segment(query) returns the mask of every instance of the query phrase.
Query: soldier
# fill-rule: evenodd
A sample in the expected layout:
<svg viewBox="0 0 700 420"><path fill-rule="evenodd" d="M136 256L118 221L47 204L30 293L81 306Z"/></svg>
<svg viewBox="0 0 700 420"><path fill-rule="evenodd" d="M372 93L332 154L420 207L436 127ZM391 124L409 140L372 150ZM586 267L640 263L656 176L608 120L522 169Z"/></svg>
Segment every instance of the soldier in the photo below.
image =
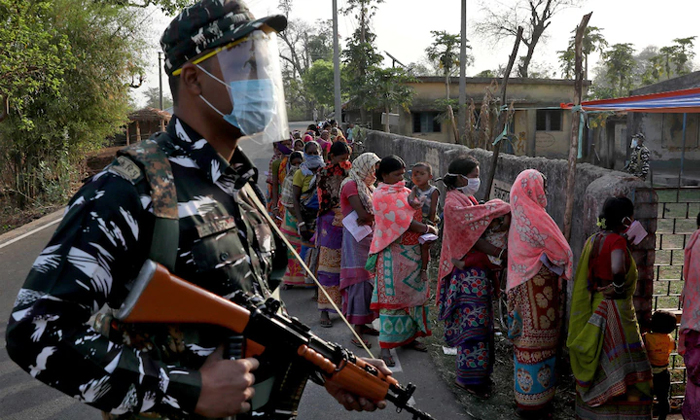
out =
<svg viewBox="0 0 700 420"><path fill-rule="evenodd" d="M644 180L646 180L649 170L650 150L644 145L645 137L642 132L633 135L630 148L632 149L629 162L626 168L628 172Z"/></svg>
<svg viewBox="0 0 700 420"><path fill-rule="evenodd" d="M8 353L13 360L35 378L102 411L105 419L225 417L249 412L258 359L224 360L222 346L225 331L211 326L173 325L126 325L101 315L107 321L91 324L90 318L105 305L118 309L127 294L130 282L148 257L164 264L175 274L225 298L240 290L266 298L278 286L286 264L286 249L272 233L243 186L256 186L257 170L237 146L241 136L257 134L266 142L278 141L288 135L276 36L288 23L282 15L256 20L241 0L204 0L186 9L172 21L160 39L174 102L174 115L163 135L124 150L115 162L90 179L70 201L64 217L48 245L36 260L17 298L6 333ZM327 385L328 391L349 410L369 411L386 406L385 402L373 403ZM391 374L381 362L371 361L386 374Z"/></svg>

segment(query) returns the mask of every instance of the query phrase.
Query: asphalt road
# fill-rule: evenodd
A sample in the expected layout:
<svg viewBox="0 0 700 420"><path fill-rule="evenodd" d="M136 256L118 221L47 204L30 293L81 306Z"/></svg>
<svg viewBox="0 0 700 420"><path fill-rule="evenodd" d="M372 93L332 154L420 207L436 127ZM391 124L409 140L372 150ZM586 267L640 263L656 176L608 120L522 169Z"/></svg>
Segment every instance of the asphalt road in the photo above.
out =
<svg viewBox="0 0 700 420"><path fill-rule="evenodd" d="M96 420L101 418L98 411L74 400L32 378L12 362L5 351L5 340L0 338L0 420ZM414 396L415 406L432 414L436 420L460 419L469 417L455 401L451 391L440 379L433 364L428 355L409 350L399 349L394 357L398 361L394 375L402 383L413 382L418 388ZM27 227L20 232L14 232L14 242L8 242L6 236L0 237L0 265L3 269L3 274L0 278L0 334L3 338L14 300L34 260L49 240L56 225L46 225L47 221L43 219L38 225L42 230L32 233L25 237L17 237L17 233L30 233L35 226ZM407 413L397 413L391 405L384 410L371 413L361 413L347 412L319 386L309 382L301 402L299 419L329 419L340 420L363 419L384 420L403 419L408 420L412 417ZM282 296L290 312L309 325L320 336L358 351L358 355L364 356L359 349L353 348L350 343L350 333L335 315L332 328L319 328L316 304L311 299L312 292L308 289L283 291ZM260 184L264 185L266 172L271 152L271 146L261 146L247 139L241 146L260 170ZM291 128L305 128L308 123L292 123ZM375 338L372 342L372 351L378 353L378 344Z"/></svg>

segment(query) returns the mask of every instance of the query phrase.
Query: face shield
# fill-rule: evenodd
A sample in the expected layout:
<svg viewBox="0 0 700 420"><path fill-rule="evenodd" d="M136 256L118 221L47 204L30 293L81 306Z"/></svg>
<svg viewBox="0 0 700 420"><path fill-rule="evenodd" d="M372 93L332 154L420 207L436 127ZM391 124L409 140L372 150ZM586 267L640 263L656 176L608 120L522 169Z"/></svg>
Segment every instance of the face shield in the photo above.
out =
<svg viewBox="0 0 700 420"><path fill-rule="evenodd" d="M223 80L219 80L228 88L233 110L227 116L221 113L224 119L258 144L270 144L288 137L289 133L276 32L265 33L261 30L256 30L243 40L235 42L217 52L214 58L218 60Z"/></svg>

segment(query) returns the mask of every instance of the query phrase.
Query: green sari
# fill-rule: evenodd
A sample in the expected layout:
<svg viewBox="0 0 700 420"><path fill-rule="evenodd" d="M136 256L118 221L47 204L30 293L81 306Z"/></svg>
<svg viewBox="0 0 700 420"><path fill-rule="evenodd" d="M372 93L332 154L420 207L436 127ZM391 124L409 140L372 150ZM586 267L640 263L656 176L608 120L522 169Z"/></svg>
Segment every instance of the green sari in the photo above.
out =
<svg viewBox="0 0 700 420"><path fill-rule="evenodd" d="M638 275L635 262L628 250L631 263L626 277L624 298L615 300L605 299L602 293L589 291L589 264L595 235L587 241L577 268L573 291L567 344L569 348L572 370L576 379L577 397L576 410L577 418L588 419L651 419L652 392L651 387L651 368L640 335L633 303L633 297Z"/></svg>

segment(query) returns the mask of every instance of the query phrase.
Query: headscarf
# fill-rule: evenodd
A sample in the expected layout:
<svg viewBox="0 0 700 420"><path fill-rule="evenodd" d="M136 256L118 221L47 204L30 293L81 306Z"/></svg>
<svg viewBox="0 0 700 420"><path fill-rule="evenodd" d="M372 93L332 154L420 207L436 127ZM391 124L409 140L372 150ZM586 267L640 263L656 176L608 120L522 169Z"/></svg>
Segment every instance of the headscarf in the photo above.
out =
<svg viewBox="0 0 700 420"><path fill-rule="evenodd" d="M494 219L510 212L510 205L499 199L491 200L484 204L480 205L475 204L469 197L457 190L451 190L446 193L444 212L444 226L438 278L439 283L442 284L444 278L450 275L453 269L452 259L462 260L483 234Z"/></svg>
<svg viewBox="0 0 700 420"><path fill-rule="evenodd" d="M564 268L562 278L568 280L572 279L573 255L570 247L557 225L546 211L547 200L544 188L544 179L541 173L533 169L528 169L519 174L511 189L510 196L512 219L508 239L509 244L507 282L506 290L510 290L526 282L535 276L541 268L543 263L541 259L544 254L554 265Z"/></svg>
<svg viewBox="0 0 700 420"><path fill-rule="evenodd" d="M303 138L304 143L307 143L314 140L314 137L311 135L307 133Z"/></svg>
<svg viewBox="0 0 700 420"><path fill-rule="evenodd" d="M375 216L375 225L374 232L369 252L370 255L378 253L389 246L406 232L408 231L416 212L421 210L412 208L408 201L410 191L405 185L405 181L401 181L395 184L390 184L380 183L378 188L374 192L372 198L372 204Z"/></svg>
<svg viewBox="0 0 700 420"><path fill-rule="evenodd" d="M341 190L346 183L351 181L355 181L360 199L364 207L367 212L372 212L372 193L374 190L374 183L376 180L376 174L375 165L381 160L375 153L364 153L355 159L352 164L352 167L347 177L341 185Z"/></svg>

